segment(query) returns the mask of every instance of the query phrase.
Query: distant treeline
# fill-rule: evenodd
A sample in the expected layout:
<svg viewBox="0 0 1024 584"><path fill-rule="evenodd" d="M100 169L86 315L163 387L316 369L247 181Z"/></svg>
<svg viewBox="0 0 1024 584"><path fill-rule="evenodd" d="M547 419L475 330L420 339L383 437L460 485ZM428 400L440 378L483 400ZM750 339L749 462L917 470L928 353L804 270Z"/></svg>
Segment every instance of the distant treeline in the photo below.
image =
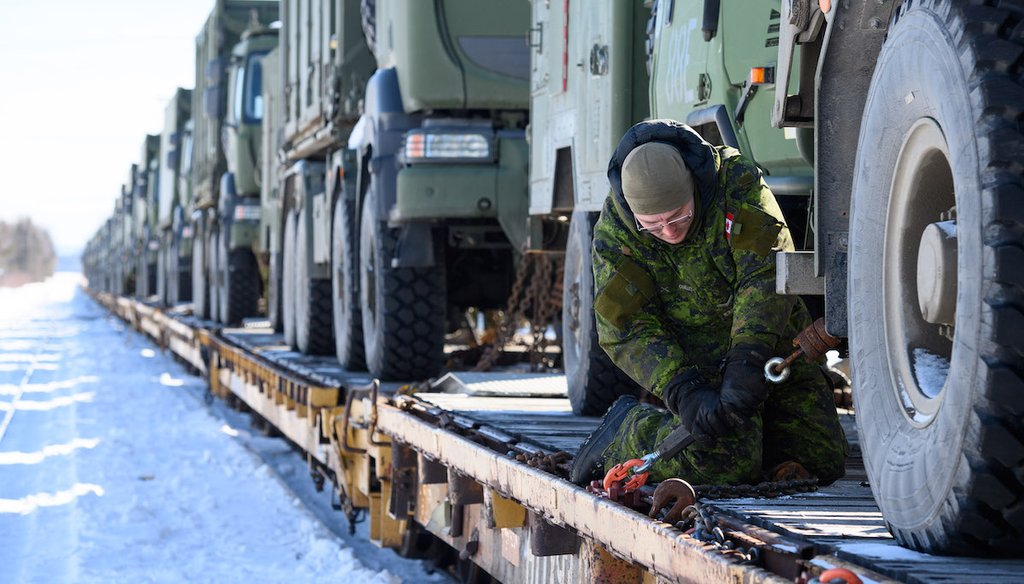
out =
<svg viewBox="0 0 1024 584"><path fill-rule="evenodd" d="M0 286L19 286L24 284L44 280L55 272L56 256L53 244L49 234L46 230L33 224L30 219L24 218L14 223L0 222Z"/></svg>

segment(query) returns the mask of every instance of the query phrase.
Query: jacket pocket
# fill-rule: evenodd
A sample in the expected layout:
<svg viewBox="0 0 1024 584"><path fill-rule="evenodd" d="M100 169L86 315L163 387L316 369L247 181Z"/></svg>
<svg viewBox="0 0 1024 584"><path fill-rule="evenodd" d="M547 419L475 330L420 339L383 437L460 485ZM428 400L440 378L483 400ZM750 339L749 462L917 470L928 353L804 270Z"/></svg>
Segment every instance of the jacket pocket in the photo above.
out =
<svg viewBox="0 0 1024 584"><path fill-rule="evenodd" d="M616 264L614 272L606 285L598 292L594 305L595 311L619 330L625 328L632 316L636 314L649 302L655 298L656 294L654 281L646 271L632 260L622 259Z"/></svg>

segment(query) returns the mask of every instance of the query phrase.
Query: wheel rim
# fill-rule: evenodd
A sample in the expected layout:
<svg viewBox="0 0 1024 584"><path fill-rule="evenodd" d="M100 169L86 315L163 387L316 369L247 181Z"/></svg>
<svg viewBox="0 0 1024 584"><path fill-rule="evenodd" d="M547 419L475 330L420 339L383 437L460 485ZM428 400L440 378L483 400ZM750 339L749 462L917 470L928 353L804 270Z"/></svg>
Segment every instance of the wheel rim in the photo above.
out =
<svg viewBox="0 0 1024 584"><path fill-rule="evenodd" d="M890 356L889 369L893 389L903 407L904 416L915 426L924 427L931 423L941 406L945 395L952 355L952 327L946 329L925 320L919 300L918 275L924 266L919 265L920 244L928 226L944 219L955 207L954 183L949 154L941 129L933 119L925 118L914 124L908 132L896 162L885 227L883 282L884 303L883 308L886 349Z"/></svg>

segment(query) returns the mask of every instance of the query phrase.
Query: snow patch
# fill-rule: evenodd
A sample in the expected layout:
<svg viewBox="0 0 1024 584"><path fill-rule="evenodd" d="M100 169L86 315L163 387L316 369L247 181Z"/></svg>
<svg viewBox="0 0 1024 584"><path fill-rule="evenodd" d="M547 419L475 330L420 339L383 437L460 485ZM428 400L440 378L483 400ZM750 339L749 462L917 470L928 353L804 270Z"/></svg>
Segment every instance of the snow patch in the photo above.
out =
<svg viewBox="0 0 1024 584"><path fill-rule="evenodd" d="M77 438L68 443L45 446L42 450L35 452L0 451L0 465L9 465L20 464L25 465L38 464L50 457L57 456L64 456L72 454L77 450L82 449L91 449L96 447L101 442L97 439L85 439Z"/></svg>
<svg viewBox="0 0 1024 584"><path fill-rule="evenodd" d="M948 375L950 364L948 360L941 356L934 354L923 348L915 348L913 352L914 360L914 372L919 387L924 394L933 398L939 395Z"/></svg>
<svg viewBox="0 0 1024 584"><path fill-rule="evenodd" d="M13 513L27 515L42 507L52 507L66 505L85 495L90 494L102 497L105 493L103 487L94 484L78 483L68 489L52 493L34 493L18 499L0 499L0 514L7 513Z"/></svg>

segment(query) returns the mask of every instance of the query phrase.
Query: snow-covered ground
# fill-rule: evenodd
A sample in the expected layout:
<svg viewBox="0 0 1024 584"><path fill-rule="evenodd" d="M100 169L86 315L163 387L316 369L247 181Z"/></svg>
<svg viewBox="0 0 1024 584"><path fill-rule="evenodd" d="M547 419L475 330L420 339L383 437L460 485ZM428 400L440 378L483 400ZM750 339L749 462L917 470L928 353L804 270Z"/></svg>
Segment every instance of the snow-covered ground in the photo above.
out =
<svg viewBox="0 0 1024 584"><path fill-rule="evenodd" d="M60 273L46 283L0 290L0 582L399 582L448 581L442 574L429 574L424 565L367 543L364 525L350 537L342 514L331 511L325 494L314 494L303 460L282 441L252 434L245 417L225 409L219 402L208 408L203 402L204 381L189 374L140 335L129 330L80 291L78 274Z"/></svg>

